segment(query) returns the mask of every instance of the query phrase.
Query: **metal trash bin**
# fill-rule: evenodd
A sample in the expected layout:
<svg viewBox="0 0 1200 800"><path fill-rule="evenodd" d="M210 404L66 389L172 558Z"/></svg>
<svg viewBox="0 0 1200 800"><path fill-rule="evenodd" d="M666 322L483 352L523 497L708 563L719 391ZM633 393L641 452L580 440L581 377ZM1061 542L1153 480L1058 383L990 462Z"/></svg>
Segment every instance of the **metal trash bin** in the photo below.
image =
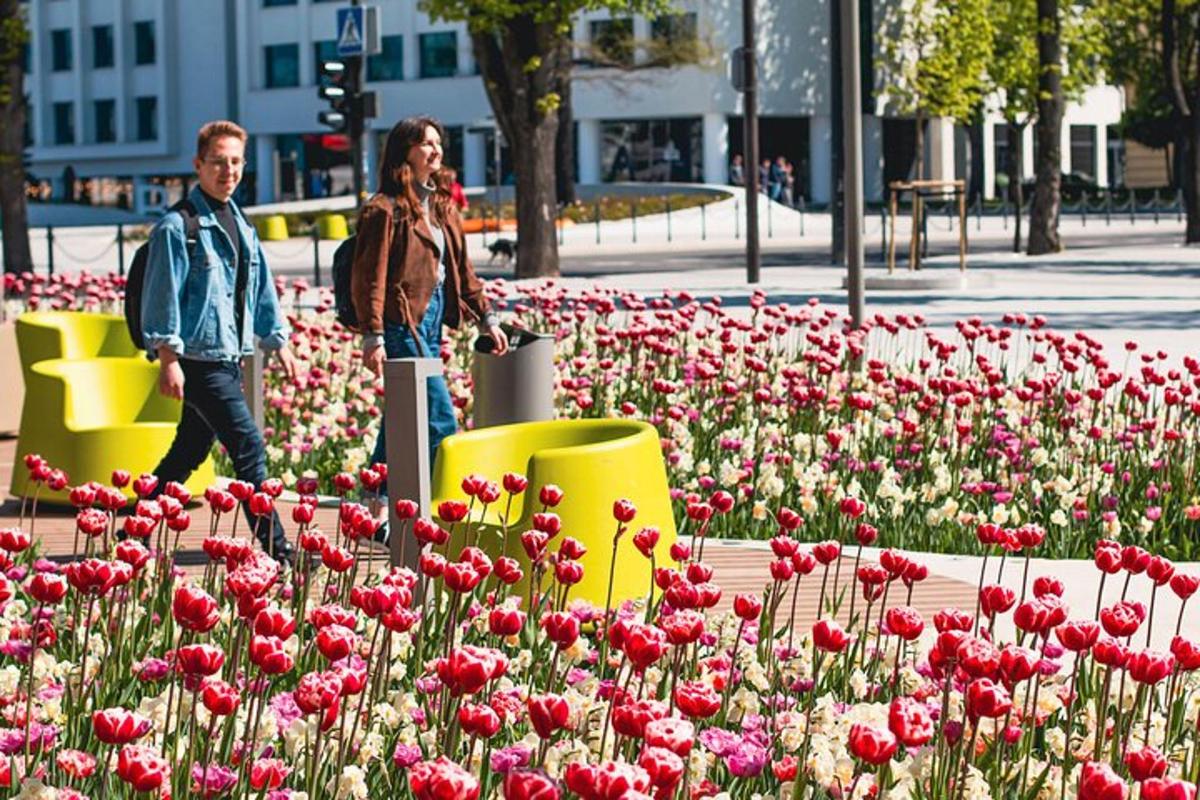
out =
<svg viewBox="0 0 1200 800"><path fill-rule="evenodd" d="M553 402L554 388L554 337L502 324L502 328L509 338L510 351L502 356L491 355L494 343L486 333L475 340L472 368L474 391L473 423L476 428L523 422L553 419L555 415Z"/></svg>

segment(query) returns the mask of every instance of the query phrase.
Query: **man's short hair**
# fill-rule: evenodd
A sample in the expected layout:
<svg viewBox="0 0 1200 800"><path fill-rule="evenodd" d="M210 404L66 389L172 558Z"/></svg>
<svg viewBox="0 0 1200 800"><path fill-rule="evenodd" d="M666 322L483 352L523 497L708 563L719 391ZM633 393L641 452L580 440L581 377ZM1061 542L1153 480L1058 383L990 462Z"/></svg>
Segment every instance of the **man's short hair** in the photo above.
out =
<svg viewBox="0 0 1200 800"><path fill-rule="evenodd" d="M207 123L200 128L197 139L197 147L196 154L197 158L203 159L212 142L220 138L229 137L238 138L244 145L248 138L247 132L240 126L230 120L215 120Z"/></svg>

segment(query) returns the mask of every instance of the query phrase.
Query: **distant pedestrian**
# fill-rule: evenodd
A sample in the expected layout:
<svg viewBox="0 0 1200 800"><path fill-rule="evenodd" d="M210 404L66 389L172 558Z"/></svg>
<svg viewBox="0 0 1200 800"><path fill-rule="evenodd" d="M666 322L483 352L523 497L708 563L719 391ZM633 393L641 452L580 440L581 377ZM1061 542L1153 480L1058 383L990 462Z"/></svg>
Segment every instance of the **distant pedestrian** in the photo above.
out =
<svg viewBox="0 0 1200 800"><path fill-rule="evenodd" d="M769 197L775 201L781 201L785 186L785 173L784 168L785 160L783 156L777 156L769 168Z"/></svg>
<svg viewBox="0 0 1200 800"><path fill-rule="evenodd" d="M732 158L729 170L729 181L731 185L740 186L744 186L745 180L743 158L741 154L735 154Z"/></svg>
<svg viewBox="0 0 1200 800"><path fill-rule="evenodd" d="M464 188L458 180L458 175L457 170L451 167L445 167L439 175L439 183L444 183L445 187L449 194L452 202L461 212L465 212L469 206L469 202L465 194Z"/></svg>
<svg viewBox="0 0 1200 800"><path fill-rule="evenodd" d="M768 188L771 163L770 159L764 158L759 165L758 176L758 191L765 194L769 192Z"/></svg>

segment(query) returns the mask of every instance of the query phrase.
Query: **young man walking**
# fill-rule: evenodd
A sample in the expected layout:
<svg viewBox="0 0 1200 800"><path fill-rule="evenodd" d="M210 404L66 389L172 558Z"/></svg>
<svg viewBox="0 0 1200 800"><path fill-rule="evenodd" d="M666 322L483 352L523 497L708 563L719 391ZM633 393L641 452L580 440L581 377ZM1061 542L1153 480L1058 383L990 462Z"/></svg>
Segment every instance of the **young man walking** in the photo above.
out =
<svg viewBox="0 0 1200 800"><path fill-rule="evenodd" d="M253 354L255 342L265 351L276 353L289 379L296 376L296 363L287 346L288 332L280 311L274 284L255 231L231 197L242 179L247 133L229 121L213 121L200 128L194 165L199 181L187 197L191 209L166 214L151 233L142 297L142 326L147 349L160 362L159 391L166 396L183 400L184 409L173 443L155 471L160 487L168 481L184 481L203 461L217 438L229 453L237 478L257 487L267 478L263 437L254 422L242 389L242 358ZM262 546L282 561L290 561L292 551L277 513L257 526ZM182 214L190 212L196 218L195 241L188 241L188 227ZM248 520L253 520L247 501L242 505Z"/></svg>

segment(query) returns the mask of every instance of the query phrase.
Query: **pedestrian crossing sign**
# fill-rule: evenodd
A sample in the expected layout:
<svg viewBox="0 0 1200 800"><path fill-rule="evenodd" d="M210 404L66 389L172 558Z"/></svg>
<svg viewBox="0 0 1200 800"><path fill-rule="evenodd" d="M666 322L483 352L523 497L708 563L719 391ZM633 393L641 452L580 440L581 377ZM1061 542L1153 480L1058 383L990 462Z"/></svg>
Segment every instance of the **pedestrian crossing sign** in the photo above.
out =
<svg viewBox="0 0 1200 800"><path fill-rule="evenodd" d="M361 56L364 52L364 16L365 8L361 6L342 7L337 10L337 28L338 32L337 51L339 56Z"/></svg>

